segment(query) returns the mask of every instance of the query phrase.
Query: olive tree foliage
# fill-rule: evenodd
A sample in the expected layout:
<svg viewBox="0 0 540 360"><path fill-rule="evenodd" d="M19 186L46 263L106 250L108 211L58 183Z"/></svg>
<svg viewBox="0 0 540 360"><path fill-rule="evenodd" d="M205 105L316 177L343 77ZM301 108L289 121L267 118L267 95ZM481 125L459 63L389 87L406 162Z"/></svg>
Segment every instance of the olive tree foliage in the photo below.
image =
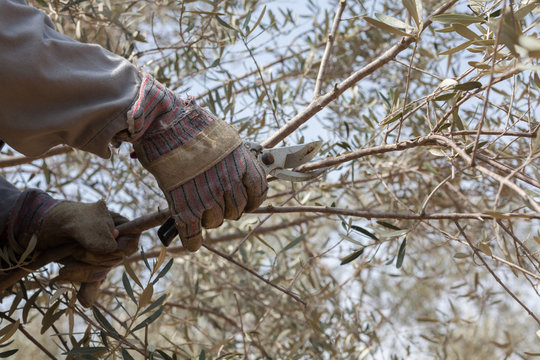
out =
<svg viewBox="0 0 540 360"><path fill-rule="evenodd" d="M133 62L183 96L192 96L238 128L242 137L271 147L323 139L324 145L317 161L303 169L325 169L323 176L305 183L271 181L268 199L256 212L206 232L205 246L195 255L184 252L178 241L165 250L152 230L143 234L140 252L110 272L96 306L88 311L76 304L73 284L49 283L59 269L52 264L21 280L4 299L0 337L3 356L32 356L41 358L180 359L285 358L289 359L450 358L454 359L525 358L539 355L540 206L539 57L539 2L535 0L261 1L36 0L31 3L51 16L58 30L82 42L97 43ZM89 201L104 198L111 208L135 219L167 208L154 179L129 156L130 149L123 144L108 161L76 150L34 161L10 153L0 159L4 175L21 188L35 186L70 200Z"/></svg>

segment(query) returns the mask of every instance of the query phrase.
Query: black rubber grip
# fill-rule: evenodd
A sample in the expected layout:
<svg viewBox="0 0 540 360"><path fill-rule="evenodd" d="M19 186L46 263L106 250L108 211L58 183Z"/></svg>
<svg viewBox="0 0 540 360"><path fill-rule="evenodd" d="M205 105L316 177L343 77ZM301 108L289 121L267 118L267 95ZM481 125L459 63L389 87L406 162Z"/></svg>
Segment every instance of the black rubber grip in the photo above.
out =
<svg viewBox="0 0 540 360"><path fill-rule="evenodd" d="M165 222L158 230L158 236L165 247L169 246L172 241L178 234L178 232L176 228L174 219L170 217L165 221Z"/></svg>

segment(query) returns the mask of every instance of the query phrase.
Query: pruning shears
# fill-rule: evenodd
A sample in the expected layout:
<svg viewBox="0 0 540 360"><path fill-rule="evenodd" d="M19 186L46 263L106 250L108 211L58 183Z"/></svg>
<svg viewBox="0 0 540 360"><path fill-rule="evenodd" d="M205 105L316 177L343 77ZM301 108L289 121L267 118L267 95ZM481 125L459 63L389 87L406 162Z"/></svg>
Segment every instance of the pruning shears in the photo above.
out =
<svg viewBox="0 0 540 360"><path fill-rule="evenodd" d="M263 148L259 143L246 141L242 145L252 152L267 175L273 176L279 179L296 182L307 181L317 177L325 170L317 170L309 172L300 172L293 170L306 163L314 158L319 152L322 146L322 141L316 141L305 144L275 148L267 149ZM158 230L158 235L163 245L167 247L178 234L173 217L169 217Z"/></svg>

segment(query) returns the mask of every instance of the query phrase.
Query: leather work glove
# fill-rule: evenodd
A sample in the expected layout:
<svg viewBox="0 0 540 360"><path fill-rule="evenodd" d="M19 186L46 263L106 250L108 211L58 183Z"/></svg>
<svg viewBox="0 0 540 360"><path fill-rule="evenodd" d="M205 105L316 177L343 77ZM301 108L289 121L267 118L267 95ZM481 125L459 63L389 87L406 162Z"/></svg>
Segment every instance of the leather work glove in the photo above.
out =
<svg viewBox="0 0 540 360"><path fill-rule="evenodd" d="M133 143L136 155L142 165L154 175L167 200L183 245L188 251L196 251L202 246L202 228L215 228L221 225L224 219L238 220L243 212L255 209L264 201L268 187L265 173L249 150L242 146L242 141L235 129L206 110L197 105L193 99L183 100L146 73L143 78L138 97L128 113L128 122L129 140Z"/></svg>
<svg viewBox="0 0 540 360"><path fill-rule="evenodd" d="M132 255L137 250L139 241L139 233L118 235L117 232L112 234L116 237L117 247L115 251L103 253L91 251L81 246L76 247L71 256L63 259L59 262L65 266L60 269L59 276L54 279L53 282L66 281L77 282L81 283L77 296L80 303L86 307L91 307L99 294L99 288L109 271L114 267L122 263L124 256ZM128 219L114 212L108 211L115 227L128 221Z"/></svg>
<svg viewBox="0 0 540 360"><path fill-rule="evenodd" d="M110 269L122 262L123 257L131 254L137 250L139 238L138 234L118 236L118 232L114 227L127 221L124 217L109 211L103 201L88 204L56 200L44 192L34 189L30 189L23 192L17 200L12 210L8 221L7 232L9 244L15 254L22 254L28 246L33 235L37 235L37 241L34 250L41 253L50 252L67 247L73 248L69 256L60 260L65 267L60 270L60 275L53 281L72 281L82 283L77 296L82 305L87 307L93 304L98 293L99 286Z"/></svg>

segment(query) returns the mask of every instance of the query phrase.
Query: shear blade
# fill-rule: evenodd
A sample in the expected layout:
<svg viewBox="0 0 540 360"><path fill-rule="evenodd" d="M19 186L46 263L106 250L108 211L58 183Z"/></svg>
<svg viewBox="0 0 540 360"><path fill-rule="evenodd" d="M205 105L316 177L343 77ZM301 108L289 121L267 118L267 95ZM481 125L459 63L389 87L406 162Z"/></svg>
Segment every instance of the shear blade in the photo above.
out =
<svg viewBox="0 0 540 360"><path fill-rule="evenodd" d="M274 176L279 179L286 180L296 182L307 181L315 178L319 176L324 170L318 170L310 172L303 173L291 170L283 169L276 169L270 173Z"/></svg>
<svg viewBox="0 0 540 360"><path fill-rule="evenodd" d="M322 141L316 141L297 146L298 150L295 149L296 147L291 148L297 151L291 151L291 153L287 154L284 165L284 168L289 169L295 168L306 163L314 158L319 152L322 146Z"/></svg>

